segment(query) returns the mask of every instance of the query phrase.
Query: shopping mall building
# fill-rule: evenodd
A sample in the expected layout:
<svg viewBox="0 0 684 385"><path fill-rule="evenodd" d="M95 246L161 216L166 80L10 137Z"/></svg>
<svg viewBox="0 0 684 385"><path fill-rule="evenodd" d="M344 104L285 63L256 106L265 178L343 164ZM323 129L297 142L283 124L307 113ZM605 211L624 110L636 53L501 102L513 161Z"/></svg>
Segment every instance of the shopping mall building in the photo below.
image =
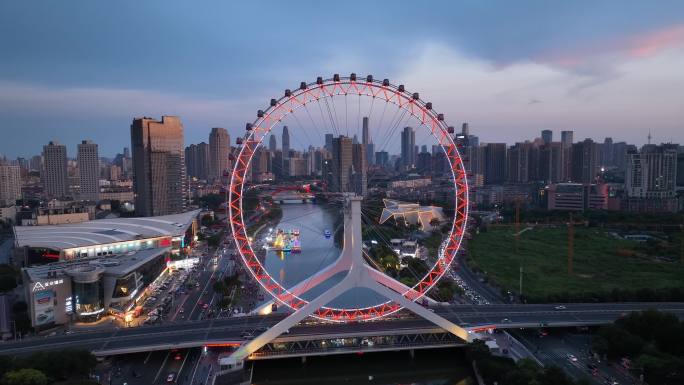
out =
<svg viewBox="0 0 684 385"><path fill-rule="evenodd" d="M43 329L73 321L85 322L98 320L105 314L124 315L144 299L146 287L165 272L172 256L180 254L196 240L198 210L179 214L155 217L106 219L70 224L47 226L18 226L14 228L17 252L15 257L22 265L23 284L33 328Z"/></svg>

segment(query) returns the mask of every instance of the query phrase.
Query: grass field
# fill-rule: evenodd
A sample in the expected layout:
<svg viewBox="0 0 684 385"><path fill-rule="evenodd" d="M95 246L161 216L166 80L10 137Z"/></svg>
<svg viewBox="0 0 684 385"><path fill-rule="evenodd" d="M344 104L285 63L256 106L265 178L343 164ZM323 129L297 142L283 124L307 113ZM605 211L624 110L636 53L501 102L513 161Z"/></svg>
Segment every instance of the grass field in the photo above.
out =
<svg viewBox="0 0 684 385"><path fill-rule="evenodd" d="M610 293L613 289L634 290L645 288L657 289L662 288L684 288L684 265L680 262L662 262L635 251L644 246L634 241L617 239L599 228L575 227L575 233L573 267L574 274L568 276L567 269L568 232L566 227L550 228L534 228L521 233L519 239L519 250L516 254L514 231L512 227L503 226L492 228L475 236L469 243L471 266L485 271L490 279L505 289L517 292L519 283L519 269L522 264L524 269L523 282L523 294L530 299L545 298L549 295L585 293Z"/></svg>

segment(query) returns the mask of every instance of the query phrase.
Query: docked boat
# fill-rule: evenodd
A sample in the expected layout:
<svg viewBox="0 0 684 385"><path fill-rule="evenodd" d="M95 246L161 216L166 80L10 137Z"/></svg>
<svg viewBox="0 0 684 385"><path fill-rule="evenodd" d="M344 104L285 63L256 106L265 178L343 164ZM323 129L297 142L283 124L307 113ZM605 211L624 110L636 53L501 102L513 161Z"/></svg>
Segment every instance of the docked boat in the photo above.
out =
<svg viewBox="0 0 684 385"><path fill-rule="evenodd" d="M330 238L331 236L331 231L327 229L324 231L324 235L326 238Z"/></svg>

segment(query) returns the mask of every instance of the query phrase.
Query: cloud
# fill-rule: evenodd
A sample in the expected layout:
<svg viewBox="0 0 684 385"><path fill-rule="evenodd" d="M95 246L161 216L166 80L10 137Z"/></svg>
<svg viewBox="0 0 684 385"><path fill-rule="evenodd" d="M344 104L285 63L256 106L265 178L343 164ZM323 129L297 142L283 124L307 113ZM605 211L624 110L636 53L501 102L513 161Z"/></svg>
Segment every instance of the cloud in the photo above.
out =
<svg viewBox="0 0 684 385"><path fill-rule="evenodd" d="M468 56L443 44L431 43L425 45L421 54L407 63L397 77L403 79L408 89L420 91L421 95L434 102L435 109L446 114L448 120L453 126L463 121L471 122L472 130L481 136L481 140L513 142L536 136L541 129L574 129L576 138L595 137L597 133L642 144L648 127L658 127L663 140L684 141L683 129L684 113L681 108L681 102L684 98L684 78L679 67L684 61L684 50L675 46L646 56L630 56L614 64L612 76L597 75L591 72L580 72L562 68L550 63L523 61L501 67L487 61ZM530 100L544 100L542 107Z"/></svg>

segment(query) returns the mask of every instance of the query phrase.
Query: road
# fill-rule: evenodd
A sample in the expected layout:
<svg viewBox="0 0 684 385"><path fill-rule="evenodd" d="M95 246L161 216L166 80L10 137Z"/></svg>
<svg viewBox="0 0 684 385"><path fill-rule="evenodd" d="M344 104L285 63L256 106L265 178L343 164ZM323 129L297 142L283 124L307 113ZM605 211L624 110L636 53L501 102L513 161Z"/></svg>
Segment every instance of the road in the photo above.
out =
<svg viewBox="0 0 684 385"><path fill-rule="evenodd" d="M113 331L96 331L29 339L18 342L7 342L0 344L0 354L19 354L50 349L73 347L85 348L100 354L108 354L155 350L166 350L176 347L199 347L206 343L219 342L241 342L240 334L245 331L257 334L259 328L272 326L286 315L280 314L275 315L224 318L170 323L162 325L121 329ZM547 304L523 305L458 305L435 308L435 312L456 323L470 328L487 327L505 328L538 327L541 322L549 327L609 323L632 310L655 309L671 312L684 319L684 303L620 303L616 304L566 304L566 310L554 310L554 305ZM383 321L340 324L325 323L309 320L291 329L291 333L281 339L313 339L333 335L374 333L379 334L400 334L403 330L434 329L434 325L411 316L404 316Z"/></svg>

